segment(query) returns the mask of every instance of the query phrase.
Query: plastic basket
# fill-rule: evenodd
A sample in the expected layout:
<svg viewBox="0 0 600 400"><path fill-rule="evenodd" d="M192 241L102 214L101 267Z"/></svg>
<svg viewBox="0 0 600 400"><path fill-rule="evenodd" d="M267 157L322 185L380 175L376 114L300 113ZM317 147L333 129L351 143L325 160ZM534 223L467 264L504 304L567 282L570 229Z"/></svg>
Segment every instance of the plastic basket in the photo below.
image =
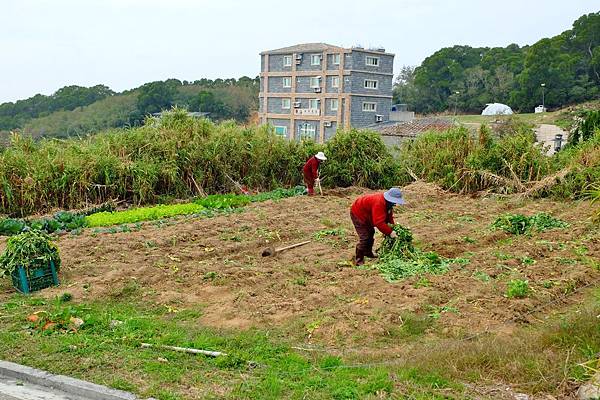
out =
<svg viewBox="0 0 600 400"><path fill-rule="evenodd" d="M28 272L23 266L18 268L11 274L13 285L19 293L28 294L46 288L59 285L58 277L54 262L50 261L49 265L37 268L30 268Z"/></svg>

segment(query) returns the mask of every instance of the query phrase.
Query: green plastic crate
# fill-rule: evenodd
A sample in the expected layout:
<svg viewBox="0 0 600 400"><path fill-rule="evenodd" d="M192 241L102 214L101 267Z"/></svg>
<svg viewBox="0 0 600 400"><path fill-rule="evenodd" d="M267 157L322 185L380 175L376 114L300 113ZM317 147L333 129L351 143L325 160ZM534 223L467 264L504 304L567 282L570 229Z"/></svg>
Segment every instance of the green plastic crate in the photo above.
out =
<svg viewBox="0 0 600 400"><path fill-rule="evenodd" d="M24 267L20 267L13 271L11 275L13 284L17 291L26 294L44 289L53 286L58 286L59 282L57 273L54 262L52 260L48 265L33 269L29 268L29 274Z"/></svg>

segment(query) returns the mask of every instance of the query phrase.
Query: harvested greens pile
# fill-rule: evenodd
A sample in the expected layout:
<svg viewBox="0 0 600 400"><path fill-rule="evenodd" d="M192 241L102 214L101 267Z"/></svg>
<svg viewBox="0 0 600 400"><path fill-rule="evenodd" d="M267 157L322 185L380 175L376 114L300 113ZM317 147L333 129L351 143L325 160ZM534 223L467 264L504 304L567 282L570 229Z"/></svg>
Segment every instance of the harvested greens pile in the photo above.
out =
<svg viewBox="0 0 600 400"><path fill-rule="evenodd" d="M57 246L52 242L47 234L39 231L32 230L27 232L16 235L8 239L6 248L4 252L0 257L0 274L10 275L16 269L20 266L24 267L28 273L32 269L46 266L50 261L54 261L55 267L58 270L60 266L60 261L59 252Z"/></svg>
<svg viewBox="0 0 600 400"><path fill-rule="evenodd" d="M385 238L379 251L379 260L376 266L387 281L392 282L407 278L412 276L426 274L441 274L447 272L453 260L448 259L441 257L435 252L424 252L414 247L412 234L410 230L397 224L392 227L397 234L397 238L393 239L389 237Z"/></svg>

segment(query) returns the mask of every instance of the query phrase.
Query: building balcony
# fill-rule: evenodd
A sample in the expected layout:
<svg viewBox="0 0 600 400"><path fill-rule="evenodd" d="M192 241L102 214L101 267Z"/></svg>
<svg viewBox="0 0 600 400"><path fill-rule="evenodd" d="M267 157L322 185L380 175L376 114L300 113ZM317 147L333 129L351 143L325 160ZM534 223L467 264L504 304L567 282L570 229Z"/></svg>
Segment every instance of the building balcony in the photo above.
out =
<svg viewBox="0 0 600 400"><path fill-rule="evenodd" d="M295 108L294 111L294 115L301 116L319 116L320 114L320 109L300 108Z"/></svg>

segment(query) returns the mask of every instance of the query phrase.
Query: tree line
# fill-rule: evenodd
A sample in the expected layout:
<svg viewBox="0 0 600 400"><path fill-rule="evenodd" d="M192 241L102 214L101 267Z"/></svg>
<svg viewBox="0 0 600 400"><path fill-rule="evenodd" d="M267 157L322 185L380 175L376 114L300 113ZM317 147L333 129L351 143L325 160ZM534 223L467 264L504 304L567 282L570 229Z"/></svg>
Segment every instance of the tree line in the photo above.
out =
<svg viewBox="0 0 600 400"><path fill-rule="evenodd" d="M505 47L483 47L457 46L441 49L425 59L418 67L406 66L402 68L394 86L394 102L408 104L417 113L433 113L456 109L461 112L480 112L487 103L498 102L507 104L517 111L530 112L543 101L547 107L554 108L598 98L600 94L600 12L586 14L575 21L572 28L552 38L545 38L530 46L519 47L516 43Z"/></svg>
<svg viewBox="0 0 600 400"><path fill-rule="evenodd" d="M67 86L48 96L39 94L28 99L0 104L0 138L6 141L10 130L20 130L35 137L66 137L86 134L114 127L135 126L142 124L147 115L177 106L193 111L208 112L211 119L218 121L228 119L234 119L239 122L245 122L258 107L259 78L242 77L238 79L202 79L194 81L172 79L147 83L137 88L118 93L103 85L99 85L91 87Z"/></svg>

